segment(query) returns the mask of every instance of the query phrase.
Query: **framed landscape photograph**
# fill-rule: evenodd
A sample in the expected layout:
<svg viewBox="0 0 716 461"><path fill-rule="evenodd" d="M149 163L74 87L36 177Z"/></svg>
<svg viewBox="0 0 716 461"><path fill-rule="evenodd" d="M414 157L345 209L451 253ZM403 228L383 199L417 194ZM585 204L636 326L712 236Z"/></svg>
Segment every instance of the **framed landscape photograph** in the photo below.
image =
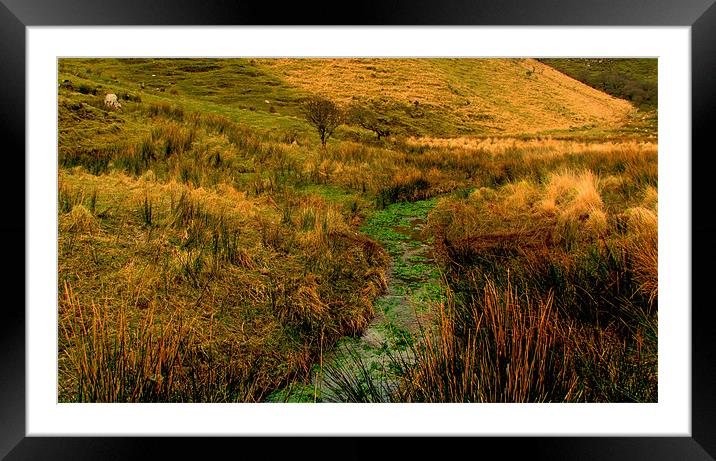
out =
<svg viewBox="0 0 716 461"><path fill-rule="evenodd" d="M175 450L200 454L198 435L231 449L233 442L261 444L248 436L332 436L325 443L358 458L372 453L367 436L462 436L460 444L499 447L512 436L517 450L538 458L639 459L713 459L714 368L708 306L697 282L709 272L711 217L707 210L705 131L712 110L716 9L707 1L675 5L657 2L645 12L626 2L606 12L599 4L473 4L390 6L377 19L364 4L350 20L326 15L299 22L289 9L267 20L265 6L185 3L169 10L150 3L136 9L107 2L3 2L3 127L24 177L7 185L8 198L24 189L23 220L6 220L6 235L24 239L24 313L16 308L3 327L2 455L12 459L34 458L51 451L53 459L124 457ZM400 453L423 453L432 439L413 439Z"/></svg>

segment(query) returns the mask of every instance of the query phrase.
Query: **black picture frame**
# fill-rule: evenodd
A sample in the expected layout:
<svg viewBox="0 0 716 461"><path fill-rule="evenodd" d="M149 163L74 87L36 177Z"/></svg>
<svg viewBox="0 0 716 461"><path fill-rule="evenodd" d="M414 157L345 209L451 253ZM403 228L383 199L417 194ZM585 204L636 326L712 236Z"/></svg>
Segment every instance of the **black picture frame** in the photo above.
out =
<svg viewBox="0 0 716 461"><path fill-rule="evenodd" d="M326 1L278 3L268 2L180 0L169 2L158 0L0 0L0 125L5 176L0 183L5 211L0 227L5 257L5 294L0 321L0 459L116 459L181 456L228 452L237 457L247 457L257 448L270 458L283 456L316 458L323 454L349 459L363 459L377 455L408 457L436 452L444 455L465 450L491 457L489 453L550 459L705 460L716 458L716 346L713 340L714 304L710 299L711 263L716 255L716 223L714 219L710 176L714 162L709 133L716 109L716 7L713 0L636 0L608 2L597 0L493 0L436 2L397 0L341 4ZM514 438L492 437L454 439L446 451L444 441L421 438L379 440L363 438L331 438L318 449L312 441L288 439L275 443L262 439L211 438L25 437L25 289L25 252L26 246L25 201L18 198L18 190L25 190L25 33L28 26L97 25L299 25L459 25L691 26L692 102L692 149L691 153L692 177L692 250L692 303L691 307L692 333L692 380L691 437L529 437Z"/></svg>

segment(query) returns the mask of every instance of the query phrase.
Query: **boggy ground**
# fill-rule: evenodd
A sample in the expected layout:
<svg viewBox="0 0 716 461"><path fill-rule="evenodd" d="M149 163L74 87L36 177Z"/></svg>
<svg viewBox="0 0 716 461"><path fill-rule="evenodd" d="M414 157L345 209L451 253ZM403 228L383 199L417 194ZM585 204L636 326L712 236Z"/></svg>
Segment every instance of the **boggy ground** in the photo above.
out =
<svg viewBox="0 0 716 461"><path fill-rule="evenodd" d="M440 300L439 272L433 257L432 240L425 231L428 212L436 205L436 199L416 202L392 204L385 209L374 213L361 225L361 230L386 248L390 256L390 263L386 272L386 291L374 301L376 314L363 332L358 336L345 338L339 341L334 348L323 354L315 368L309 383L294 383L269 397L269 401L334 401L343 402L372 400L377 401L390 401L392 389L398 386L399 378L390 359L399 353L404 361L413 360L409 347L422 329L432 327L434 312L432 306Z"/></svg>

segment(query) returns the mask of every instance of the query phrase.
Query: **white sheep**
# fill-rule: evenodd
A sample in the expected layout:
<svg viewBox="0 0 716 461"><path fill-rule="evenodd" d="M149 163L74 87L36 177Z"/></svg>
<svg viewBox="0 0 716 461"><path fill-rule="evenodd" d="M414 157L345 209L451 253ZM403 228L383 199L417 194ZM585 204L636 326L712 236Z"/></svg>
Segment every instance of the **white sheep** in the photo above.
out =
<svg viewBox="0 0 716 461"><path fill-rule="evenodd" d="M104 101L105 106L115 109L121 109L121 105L116 94L112 93L108 93L110 94L106 94Z"/></svg>

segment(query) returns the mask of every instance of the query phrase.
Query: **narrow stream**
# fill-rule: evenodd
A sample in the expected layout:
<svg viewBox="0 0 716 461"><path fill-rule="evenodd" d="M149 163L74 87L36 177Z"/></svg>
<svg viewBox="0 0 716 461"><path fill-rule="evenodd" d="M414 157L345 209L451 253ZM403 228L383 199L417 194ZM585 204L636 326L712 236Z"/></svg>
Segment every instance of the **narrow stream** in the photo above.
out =
<svg viewBox="0 0 716 461"><path fill-rule="evenodd" d="M376 315L361 336L343 338L336 347L323 356L323 366L315 366L312 382L281 391L271 396L270 401L319 402L354 401L387 401L391 390L398 381L391 369L391 355L409 361L409 344L420 328L431 325L431 305L439 299L439 279L432 252L433 246L423 231L427 221L427 214L435 206L435 199L410 203L397 203L377 212L367 219L361 230L384 246L390 255L391 262L386 274L387 291L374 302Z"/></svg>

